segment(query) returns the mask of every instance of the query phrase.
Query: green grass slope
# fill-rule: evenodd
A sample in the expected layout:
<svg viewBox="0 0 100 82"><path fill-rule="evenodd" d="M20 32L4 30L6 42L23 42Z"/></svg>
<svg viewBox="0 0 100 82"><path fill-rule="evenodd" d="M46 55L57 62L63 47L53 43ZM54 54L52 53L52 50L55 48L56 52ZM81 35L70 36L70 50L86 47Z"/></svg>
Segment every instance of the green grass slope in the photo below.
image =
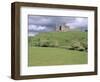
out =
<svg viewBox="0 0 100 82"><path fill-rule="evenodd" d="M78 50L84 49L82 50L87 49L87 32L49 32L47 33L41 33L37 35L34 37L29 37L29 46L33 46L46 47L59 47L71 49L80 49Z"/></svg>
<svg viewBox="0 0 100 82"><path fill-rule="evenodd" d="M50 32L46 33L41 33L33 37L28 37L28 43L29 45L28 50L29 48L28 52L29 56L28 54L28 66L40 66L57 65L64 65L81 64L86 64L88 59L87 58L87 32Z"/></svg>

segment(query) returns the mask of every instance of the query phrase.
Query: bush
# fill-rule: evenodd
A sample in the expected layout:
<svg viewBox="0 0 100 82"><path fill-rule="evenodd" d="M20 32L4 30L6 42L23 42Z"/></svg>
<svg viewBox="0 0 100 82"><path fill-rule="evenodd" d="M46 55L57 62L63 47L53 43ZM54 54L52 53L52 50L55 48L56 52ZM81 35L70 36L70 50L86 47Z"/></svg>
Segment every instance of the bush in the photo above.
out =
<svg viewBox="0 0 100 82"><path fill-rule="evenodd" d="M66 48L70 50L71 50L84 51L85 51L85 47L86 47L84 43L84 47L81 43L82 42L76 41L72 41L72 42L69 47Z"/></svg>
<svg viewBox="0 0 100 82"><path fill-rule="evenodd" d="M83 42L81 43L85 50L86 52L88 48L87 49L88 46L86 42Z"/></svg>
<svg viewBox="0 0 100 82"><path fill-rule="evenodd" d="M39 46L42 47L49 47L49 43L48 40L43 40L39 42Z"/></svg>
<svg viewBox="0 0 100 82"><path fill-rule="evenodd" d="M73 48L75 49L73 50L77 50L81 45L79 41L72 41L71 46Z"/></svg>
<svg viewBox="0 0 100 82"><path fill-rule="evenodd" d="M82 46L76 49L79 51L84 51L85 50Z"/></svg>
<svg viewBox="0 0 100 82"><path fill-rule="evenodd" d="M58 43L54 42L56 41L52 41L49 43L49 47L58 47Z"/></svg>
<svg viewBox="0 0 100 82"><path fill-rule="evenodd" d="M71 47L67 48L70 50L75 50L75 48Z"/></svg>
<svg viewBox="0 0 100 82"><path fill-rule="evenodd" d="M35 46L44 47L58 47L58 42L54 40L54 41L46 39L47 40L39 40L36 44L35 42Z"/></svg>
<svg viewBox="0 0 100 82"><path fill-rule="evenodd" d="M54 40L56 41L53 41L53 43L54 47L58 47L59 45L58 41Z"/></svg>

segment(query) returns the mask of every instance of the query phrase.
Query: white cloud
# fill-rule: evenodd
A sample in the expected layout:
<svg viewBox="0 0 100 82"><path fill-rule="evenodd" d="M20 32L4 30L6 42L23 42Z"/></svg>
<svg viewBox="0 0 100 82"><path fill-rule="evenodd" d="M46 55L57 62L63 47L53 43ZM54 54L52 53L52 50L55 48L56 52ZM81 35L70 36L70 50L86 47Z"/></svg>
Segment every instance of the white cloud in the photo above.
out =
<svg viewBox="0 0 100 82"><path fill-rule="evenodd" d="M29 30L39 31L47 29L45 28L47 27L43 26L38 25L40 26L36 25L29 25Z"/></svg>
<svg viewBox="0 0 100 82"><path fill-rule="evenodd" d="M88 23L88 19L87 21L86 18L76 18L75 21L74 21L71 23L67 23L66 25L70 26L71 30L72 29L79 27L86 27Z"/></svg>
<svg viewBox="0 0 100 82"><path fill-rule="evenodd" d="M76 18L76 21L80 23L84 21L84 18Z"/></svg>
<svg viewBox="0 0 100 82"><path fill-rule="evenodd" d="M35 33L29 32L28 36L34 36L38 34L39 33Z"/></svg>
<svg viewBox="0 0 100 82"><path fill-rule="evenodd" d="M43 30L47 28L44 26L38 26L37 30Z"/></svg>

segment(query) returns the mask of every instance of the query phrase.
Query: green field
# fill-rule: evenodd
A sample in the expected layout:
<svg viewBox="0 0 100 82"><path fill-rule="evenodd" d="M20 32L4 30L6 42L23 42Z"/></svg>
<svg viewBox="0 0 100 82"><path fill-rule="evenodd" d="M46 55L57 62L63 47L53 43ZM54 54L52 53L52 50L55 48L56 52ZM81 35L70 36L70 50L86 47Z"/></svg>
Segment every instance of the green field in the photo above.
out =
<svg viewBox="0 0 100 82"><path fill-rule="evenodd" d="M87 62L87 56L86 52L82 52L73 50L74 51L70 50L67 50L59 48L48 48L42 47L44 48L40 47L29 47L29 59L28 63L29 61L28 65L31 66L40 66L55 65L67 65L71 64L69 65L74 64L86 64Z"/></svg>
<svg viewBox="0 0 100 82"><path fill-rule="evenodd" d="M29 45L28 50L29 48L28 52L29 56L28 54L28 66L40 66L57 65L65 65L82 64L86 64L88 60L87 55L88 57L87 52L87 32L50 32L46 33L41 33L33 37L28 37L28 47Z"/></svg>

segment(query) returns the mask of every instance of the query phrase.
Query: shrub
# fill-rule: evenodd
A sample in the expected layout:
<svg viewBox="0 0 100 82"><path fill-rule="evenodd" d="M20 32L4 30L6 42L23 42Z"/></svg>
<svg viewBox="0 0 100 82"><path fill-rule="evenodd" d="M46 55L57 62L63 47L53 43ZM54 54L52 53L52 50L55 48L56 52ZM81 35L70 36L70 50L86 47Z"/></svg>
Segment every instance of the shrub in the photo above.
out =
<svg viewBox="0 0 100 82"><path fill-rule="evenodd" d="M54 47L58 47L59 45L58 41L54 40L56 41L53 41L53 43Z"/></svg>
<svg viewBox="0 0 100 82"><path fill-rule="evenodd" d="M38 44L38 46L43 47L58 47L58 42L56 40L52 40L46 39L44 40L40 40Z"/></svg>
<svg viewBox="0 0 100 82"><path fill-rule="evenodd" d="M75 48L71 47L67 48L70 50L75 50Z"/></svg>
<svg viewBox="0 0 100 82"><path fill-rule="evenodd" d="M80 46L82 47L77 48L78 51L84 51L85 50L84 47Z"/></svg>
<svg viewBox="0 0 100 82"><path fill-rule="evenodd" d="M73 48L75 49L73 50L77 50L81 45L79 41L72 41L71 46Z"/></svg>
<svg viewBox="0 0 100 82"><path fill-rule="evenodd" d="M39 42L39 46L42 47L49 47L49 41L47 40L42 40Z"/></svg>
<svg viewBox="0 0 100 82"><path fill-rule="evenodd" d="M68 48L67 46L67 49L71 50L84 51L85 51L85 47L86 47L84 43L84 47L82 43L81 45L81 42L77 41L72 41L72 42Z"/></svg>
<svg viewBox="0 0 100 82"><path fill-rule="evenodd" d="M83 42L81 43L85 50L86 52L87 50L87 48L88 46L86 42Z"/></svg>

